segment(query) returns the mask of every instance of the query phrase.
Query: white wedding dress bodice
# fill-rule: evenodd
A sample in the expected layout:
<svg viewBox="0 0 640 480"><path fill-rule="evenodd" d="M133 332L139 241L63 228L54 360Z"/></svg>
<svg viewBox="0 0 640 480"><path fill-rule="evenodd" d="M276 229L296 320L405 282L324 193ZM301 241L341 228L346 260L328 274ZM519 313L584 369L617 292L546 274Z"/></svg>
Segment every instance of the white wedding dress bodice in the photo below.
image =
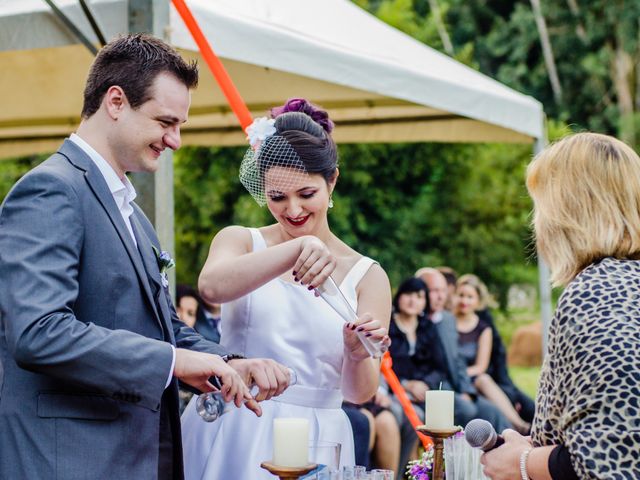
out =
<svg viewBox="0 0 640 480"><path fill-rule="evenodd" d="M273 451L273 419L281 417L308 418L310 427L310 442L337 442L341 444L341 465L354 465L353 435L347 416L342 410L341 376L343 357L342 319L325 301L303 286L276 278L245 296L222 306L221 342L230 352L241 353L249 358L270 358L293 369L297 375L297 384L291 386L279 397L260 403L264 414L259 418L245 408L235 409L212 423L204 422L195 411L195 396L182 414L182 429L185 475L187 480L217 480L236 479L240 480L273 479L272 475L260 468L260 462L271 460ZM357 310L356 287L374 261L363 256L351 269L340 285L341 290L353 308ZM254 251L268 248L258 229L251 229Z"/></svg>

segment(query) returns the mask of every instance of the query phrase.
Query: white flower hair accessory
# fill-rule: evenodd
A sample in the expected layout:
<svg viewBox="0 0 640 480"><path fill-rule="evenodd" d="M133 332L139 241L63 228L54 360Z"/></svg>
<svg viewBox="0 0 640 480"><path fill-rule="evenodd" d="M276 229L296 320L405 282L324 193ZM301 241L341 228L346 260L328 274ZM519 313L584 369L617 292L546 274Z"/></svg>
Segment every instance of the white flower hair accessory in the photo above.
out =
<svg viewBox="0 0 640 480"><path fill-rule="evenodd" d="M256 119L246 128L247 138L252 148L256 149L266 138L276 133L275 120L265 117L261 117Z"/></svg>

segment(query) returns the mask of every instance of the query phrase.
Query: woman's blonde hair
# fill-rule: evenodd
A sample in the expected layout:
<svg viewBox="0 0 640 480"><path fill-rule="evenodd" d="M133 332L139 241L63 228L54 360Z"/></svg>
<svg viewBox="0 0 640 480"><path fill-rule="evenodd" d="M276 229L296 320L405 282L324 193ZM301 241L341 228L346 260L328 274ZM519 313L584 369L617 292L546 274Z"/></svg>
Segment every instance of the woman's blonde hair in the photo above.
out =
<svg viewBox="0 0 640 480"><path fill-rule="evenodd" d="M481 281L479 277L473 274L468 273L461 276L457 279L456 284L456 290L463 285L467 285L475 289L478 295L479 301L476 310L482 310L489 306L492 301L487 286Z"/></svg>
<svg viewBox="0 0 640 480"><path fill-rule="evenodd" d="M587 266L605 257L626 258L639 258L640 248L640 157L626 144L610 136L592 133L580 133L568 136L550 146L536 156L527 169L527 188L534 202L533 224L538 251L550 267L552 283L556 286L565 285Z"/></svg>

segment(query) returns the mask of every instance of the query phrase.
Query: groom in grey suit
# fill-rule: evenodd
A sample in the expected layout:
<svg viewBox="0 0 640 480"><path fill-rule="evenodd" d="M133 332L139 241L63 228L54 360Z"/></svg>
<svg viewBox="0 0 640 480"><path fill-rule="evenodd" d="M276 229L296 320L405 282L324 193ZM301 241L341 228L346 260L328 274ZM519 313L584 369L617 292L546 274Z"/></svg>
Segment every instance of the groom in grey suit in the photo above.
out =
<svg viewBox="0 0 640 480"><path fill-rule="evenodd" d="M187 120L191 90L198 80L197 66L185 62L170 46L148 35L131 35L112 41L100 51L88 75L80 126L54 155L23 177L8 194L0 211L0 466L0 479L183 479L180 424L178 413L178 379L199 391L212 391L211 376L219 377L227 401L243 402L259 416L260 408L250 395L246 384L250 381L260 386L258 401L283 392L289 380L286 368L270 360L246 359L204 339L177 319L162 273L161 248L151 224L133 201L136 193L125 172L155 172L162 149L180 147L180 125Z"/></svg>

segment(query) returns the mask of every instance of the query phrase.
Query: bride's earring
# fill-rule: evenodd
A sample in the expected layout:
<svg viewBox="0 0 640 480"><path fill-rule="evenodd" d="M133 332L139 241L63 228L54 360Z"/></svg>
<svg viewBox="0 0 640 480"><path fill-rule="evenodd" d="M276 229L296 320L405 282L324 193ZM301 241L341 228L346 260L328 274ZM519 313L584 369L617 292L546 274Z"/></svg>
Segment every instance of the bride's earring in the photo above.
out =
<svg viewBox="0 0 640 480"><path fill-rule="evenodd" d="M333 202L332 195L330 195L328 206L329 208L333 208L334 204Z"/></svg>

